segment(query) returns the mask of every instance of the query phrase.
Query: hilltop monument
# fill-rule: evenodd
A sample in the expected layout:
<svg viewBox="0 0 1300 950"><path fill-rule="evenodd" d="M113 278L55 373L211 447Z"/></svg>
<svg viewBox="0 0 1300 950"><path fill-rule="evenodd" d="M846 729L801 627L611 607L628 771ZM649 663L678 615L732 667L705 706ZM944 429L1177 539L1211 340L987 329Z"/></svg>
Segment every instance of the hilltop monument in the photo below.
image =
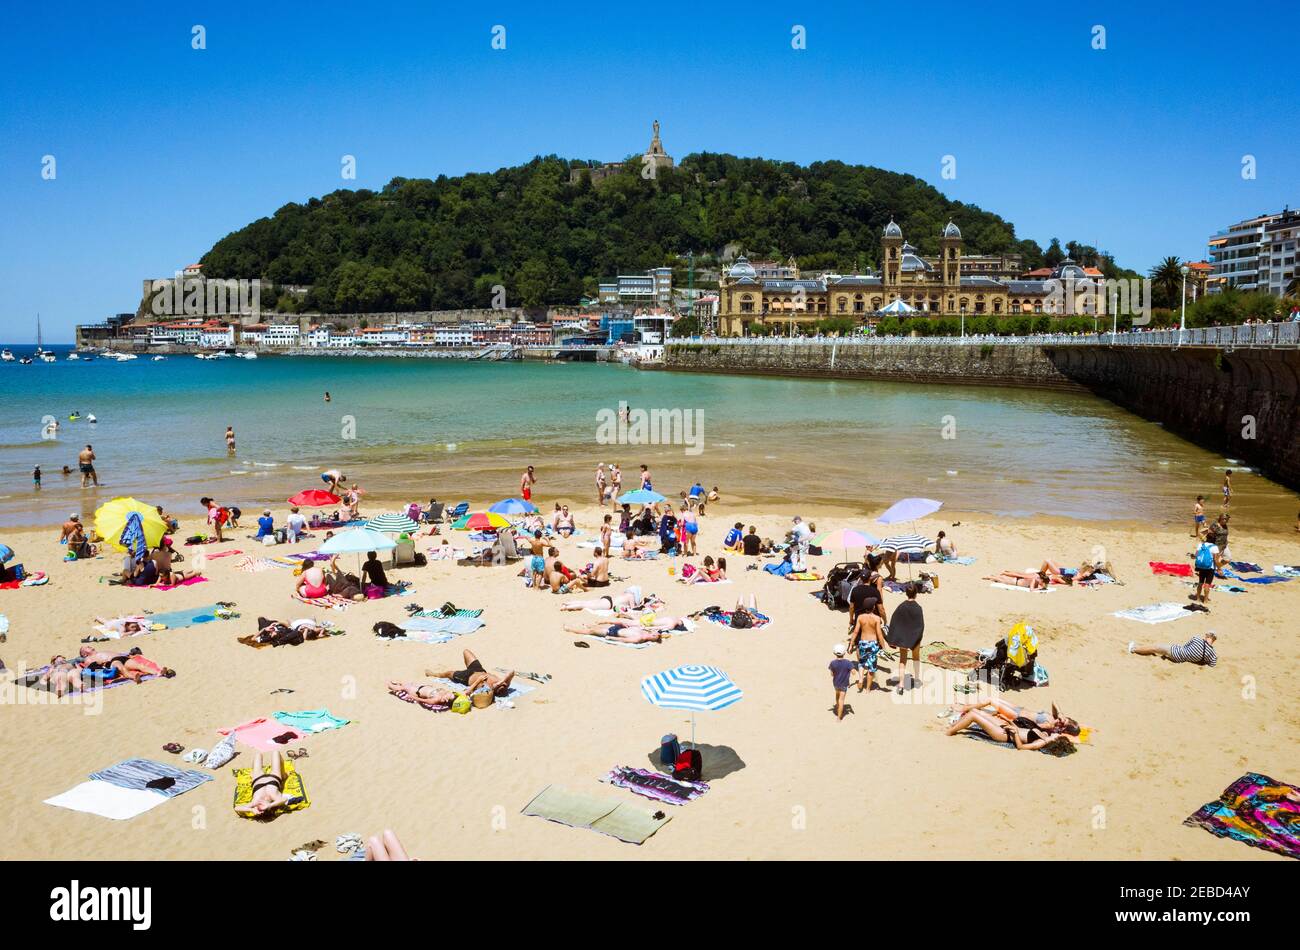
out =
<svg viewBox="0 0 1300 950"><path fill-rule="evenodd" d="M666 153L661 140L659 120L652 121L652 138L649 146L642 156L640 168L653 168L655 174L661 169L674 167L674 159ZM569 179L572 184L579 181L583 173L589 173L593 184L621 172L626 164L622 162L612 162L594 166L578 166L571 169Z"/></svg>

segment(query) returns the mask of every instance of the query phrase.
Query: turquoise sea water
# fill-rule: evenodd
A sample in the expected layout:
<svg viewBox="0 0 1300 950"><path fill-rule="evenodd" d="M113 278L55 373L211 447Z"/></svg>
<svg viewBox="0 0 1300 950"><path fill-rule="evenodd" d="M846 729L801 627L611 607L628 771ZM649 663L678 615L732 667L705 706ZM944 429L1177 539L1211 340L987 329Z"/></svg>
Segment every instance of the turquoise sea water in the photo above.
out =
<svg viewBox="0 0 1300 950"><path fill-rule="evenodd" d="M639 463L650 465L656 488L674 495L697 478L734 499L876 508L910 494L939 498L956 511L1182 523L1198 492L1215 502L1226 461L1092 396L1006 389L647 372L618 365L323 357L204 361L183 355L151 360L68 362L61 346L57 364L0 363L0 526L50 523L123 493L185 513L199 515L198 497L209 493L250 513L303 487L318 487L320 470L337 466L368 490L372 511L419 499L488 501L518 494L519 471L529 463L538 469L537 498L593 500L592 473L597 461L619 462L633 488ZM689 456L684 445L601 444L600 413L611 419L622 399L634 409L676 409L699 414L701 453ZM1244 526L1289 527L1300 498L1261 477L1235 477L1234 521ZM59 474L87 441L96 449L102 489L81 490L78 477ZM48 414L62 420L57 441L41 438L41 419ZM229 457L223 442L226 425L235 426L238 451ZM43 471L43 490L34 492L30 472L39 463ZM73 411L97 416L97 424L67 420Z"/></svg>

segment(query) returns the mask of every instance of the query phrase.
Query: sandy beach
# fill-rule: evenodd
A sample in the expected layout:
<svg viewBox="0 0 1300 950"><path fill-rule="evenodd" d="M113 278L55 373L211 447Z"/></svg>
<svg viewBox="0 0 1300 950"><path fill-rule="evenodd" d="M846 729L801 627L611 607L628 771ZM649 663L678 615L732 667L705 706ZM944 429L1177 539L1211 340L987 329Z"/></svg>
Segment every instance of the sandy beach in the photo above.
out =
<svg viewBox="0 0 1300 950"><path fill-rule="evenodd" d="M694 632L639 650L594 642L580 650L562 624L587 615L560 613L562 597L524 589L516 566L474 569L440 561L391 571L415 591L330 612L293 601L291 570L239 571L239 556L207 560L206 583L165 591L108 586L98 580L118 567L118 555L65 564L55 529L5 532L20 561L49 575L46 586L0 591L0 610L11 623L0 657L11 671L75 651L95 618L236 601L240 618L116 641L178 671L176 677L102 691L94 704L35 702L6 686L0 811L14 819L0 855L8 859L285 859L302 843L323 838L320 860L336 860L335 836L394 828L413 855L427 859L976 858L1280 860L1275 856L1183 826L1184 819L1248 770L1292 782L1300 772L1300 721L1292 672L1300 580L1214 595L1210 613L1153 626L1111 616L1117 610L1188 597L1182 578L1151 575L1147 561L1186 561L1193 544L1187 533L1128 525L958 518L941 513L914 526L929 537L945 529L976 565L926 565L942 582L923 598L927 640L976 651L990 646L1019 620L1035 625L1052 685L1010 697L1033 709L1059 708L1094 731L1075 756L1055 758L946 735L940 713L953 699L941 681L906 694L850 692L852 715L835 721L828 663L848 621L809 595L820 586L744 569L756 560L729 555L731 584L686 586L669 576L670 559L613 562L612 573L663 597L673 615L754 595L773 623L759 630L734 630L702 622ZM324 709L352 723L294 743L310 752L298 762L312 805L263 824L233 814L231 765L214 772L214 780L130 821L116 821L42 804L98 770L135 755L182 766L164 743L211 749L218 729L283 711ZM653 707L639 695L640 677L680 664L716 664L745 691L740 704L696 718L709 792L671 813L671 821L640 847L519 813L547 784L655 810L656 804L598 780L616 765L652 768L662 733L690 734L689 714ZM425 669L458 668L465 647L492 667L549 673L553 678L506 707L435 715L388 695L385 680L418 678ZM1123 584L1042 594L994 588L980 578L998 569L1035 567L1045 556L1075 566L1101 544ZM446 645L384 641L370 631L380 619L401 624L411 602L433 610L445 602L483 610L484 628ZM259 617L317 617L342 624L347 635L291 647L255 650L238 642ZM700 554L717 554L732 522L757 523L763 536L781 537L794 511L756 513L724 500L702 520ZM1127 642L1177 643L1212 629L1218 632L1219 665L1212 669L1130 656ZM1266 566L1300 561L1295 537L1236 529L1232 556ZM875 514L847 509L797 512L823 531L843 526L875 531ZM231 542L209 548L259 556L312 550L320 538L264 549L239 529ZM587 540L600 520L595 506L574 509ZM572 540L558 543L565 563L583 564L589 555ZM842 558L837 551L811 560L823 570ZM242 745L233 766L250 765L253 752ZM443 529L455 545L466 547L465 533ZM177 538L201 529L196 521L183 524ZM903 597L889 592L890 613Z"/></svg>

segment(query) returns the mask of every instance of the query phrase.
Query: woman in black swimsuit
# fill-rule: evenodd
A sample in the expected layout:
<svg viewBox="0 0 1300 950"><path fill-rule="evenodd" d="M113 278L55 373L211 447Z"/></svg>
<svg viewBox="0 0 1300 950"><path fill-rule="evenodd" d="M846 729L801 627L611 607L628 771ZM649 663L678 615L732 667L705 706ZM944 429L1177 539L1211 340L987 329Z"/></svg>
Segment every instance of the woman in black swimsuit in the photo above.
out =
<svg viewBox="0 0 1300 950"><path fill-rule="evenodd" d="M996 742L1004 742L1022 751L1035 751L1043 749L1052 743L1071 743L1067 733L1055 731L1054 727L1040 724L1024 717L1018 717L1010 723L980 710L971 709L966 711L947 731L947 735L953 736L971 727L977 727Z"/></svg>
<svg viewBox="0 0 1300 950"><path fill-rule="evenodd" d="M246 805L236 806L236 811L246 815L257 817L267 816L291 801L283 794L286 775L279 750L272 752L269 772L265 770L262 753L257 751L251 770L252 778L252 792L251 799Z"/></svg>

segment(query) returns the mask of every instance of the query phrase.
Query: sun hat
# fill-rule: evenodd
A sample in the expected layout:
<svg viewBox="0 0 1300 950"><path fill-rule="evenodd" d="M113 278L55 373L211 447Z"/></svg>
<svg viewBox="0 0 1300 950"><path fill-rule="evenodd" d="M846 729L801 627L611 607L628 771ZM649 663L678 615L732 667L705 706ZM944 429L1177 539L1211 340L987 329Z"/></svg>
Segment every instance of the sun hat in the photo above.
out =
<svg viewBox="0 0 1300 950"><path fill-rule="evenodd" d="M846 651L845 645L841 644L837 644L833 646L833 651L834 655L839 656L844 656Z"/></svg>

